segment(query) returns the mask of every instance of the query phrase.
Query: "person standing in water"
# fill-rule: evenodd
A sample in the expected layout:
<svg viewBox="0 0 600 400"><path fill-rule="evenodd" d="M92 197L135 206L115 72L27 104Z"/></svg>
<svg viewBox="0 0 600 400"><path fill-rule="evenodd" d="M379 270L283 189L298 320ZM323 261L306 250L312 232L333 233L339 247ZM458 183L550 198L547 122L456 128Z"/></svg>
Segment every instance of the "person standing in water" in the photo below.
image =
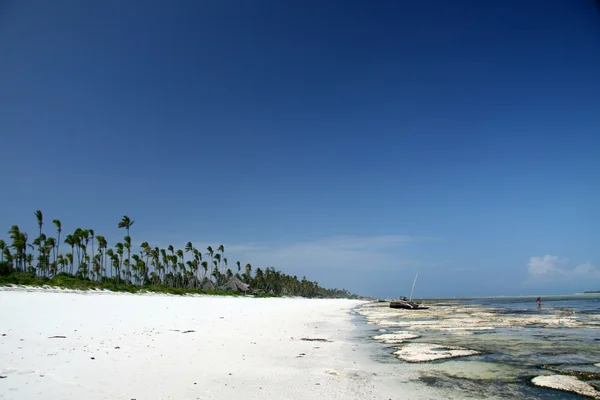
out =
<svg viewBox="0 0 600 400"><path fill-rule="evenodd" d="M541 300L539 296L537 299L538 308L541 307Z"/></svg>

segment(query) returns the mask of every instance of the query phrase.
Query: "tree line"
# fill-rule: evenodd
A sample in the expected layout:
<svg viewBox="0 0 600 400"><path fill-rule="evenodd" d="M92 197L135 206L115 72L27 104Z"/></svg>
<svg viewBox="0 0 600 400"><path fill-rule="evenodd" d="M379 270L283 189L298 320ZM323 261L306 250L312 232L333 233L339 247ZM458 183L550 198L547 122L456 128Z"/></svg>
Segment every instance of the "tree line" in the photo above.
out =
<svg viewBox="0 0 600 400"><path fill-rule="evenodd" d="M124 230L124 238L110 247L106 238L93 230L78 228L69 233L63 233L61 221L57 219L52 220L52 236L44 232L45 223L42 211L36 210L35 215L38 227L37 237L31 240L26 232L21 231L18 225L13 225L8 232L10 242L0 239L0 276L4 277L2 283L58 284L73 280L86 283L88 287L107 287L119 289L128 288L132 290L147 288L156 290L165 289L176 289L178 293L195 292L205 293L230 291L242 288L259 295L345 298L357 297L346 290L321 288L318 283L286 274L272 267L255 268L249 263L244 265L238 260L232 266L225 254L225 248L222 244L214 248L210 246L202 251L189 242L181 249L175 249L171 244L166 248L153 247L147 242L142 242L137 252L132 244L131 229L135 221L126 215L118 222L117 227Z"/></svg>

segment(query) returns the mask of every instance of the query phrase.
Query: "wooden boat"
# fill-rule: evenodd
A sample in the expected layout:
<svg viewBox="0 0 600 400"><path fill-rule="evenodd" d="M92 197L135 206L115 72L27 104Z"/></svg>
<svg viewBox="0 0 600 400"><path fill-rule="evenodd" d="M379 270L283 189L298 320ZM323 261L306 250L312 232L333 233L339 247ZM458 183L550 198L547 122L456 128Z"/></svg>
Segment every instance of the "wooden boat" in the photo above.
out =
<svg viewBox="0 0 600 400"><path fill-rule="evenodd" d="M410 299L408 301L405 297L395 300L391 301L389 305L390 308L402 309L417 310L425 310L429 308L418 303L412 302L412 298L419 271L418 270L412 287Z"/></svg>
<svg viewBox="0 0 600 400"><path fill-rule="evenodd" d="M402 299L398 299L400 300L395 300L391 301L389 307L392 308L401 309L420 310L424 310L430 308L419 304L418 304L414 302Z"/></svg>

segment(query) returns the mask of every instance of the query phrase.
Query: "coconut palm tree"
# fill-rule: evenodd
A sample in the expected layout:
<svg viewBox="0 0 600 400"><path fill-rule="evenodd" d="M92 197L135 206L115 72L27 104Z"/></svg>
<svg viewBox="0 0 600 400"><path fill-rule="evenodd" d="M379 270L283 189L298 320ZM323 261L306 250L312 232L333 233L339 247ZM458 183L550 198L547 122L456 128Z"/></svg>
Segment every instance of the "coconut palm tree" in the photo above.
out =
<svg viewBox="0 0 600 400"><path fill-rule="evenodd" d="M321 295L332 297L349 297L349 292L341 290L324 290L317 283L284 274L273 267L268 267L263 270L259 268L253 273L251 264L246 264L245 271L241 276L241 261L236 262L237 272L233 272L228 265L228 260L224 255L224 245L218 245L216 252L208 245L206 254L210 257L210 262L202 260L203 254L195 248L191 242L186 242L185 251L169 245L167 249L151 248L147 242L142 242L140 252L133 251L130 230L133 221L125 216L118 226L127 230L124 242L115 244L114 249L109 248L105 237L94 233L92 229L78 229L64 238L64 243L71 247L70 253L62 255L59 248L62 230L60 220L52 220L57 230L58 240L43 234L43 214L39 210L34 213L38 220L39 236L29 245L26 232L20 232L18 225L13 225L8 232L13 243L9 246L5 241L0 240L0 262L8 264L8 273L13 269L37 273L41 276L56 276L58 272L69 272L82 279L105 280L110 275L111 281L117 276L115 284L134 284L142 286L160 284L165 286L189 289L200 286L206 289L220 287L229 278L236 276L255 288L276 295L299 295L310 297ZM37 266L33 264L35 251L28 253L28 248L39 251ZM107 256L110 263L110 273L106 269ZM90 240L92 247L90 256L87 251ZM191 253L191 258L185 259L185 253ZM127 258L123 255L126 248ZM224 270L220 269L223 262Z"/></svg>
<svg viewBox="0 0 600 400"><path fill-rule="evenodd" d="M44 255L46 259L47 264L52 268L50 269L55 269L57 265L56 243L56 239L52 237L46 239L46 244L45 253ZM50 253L51 251L53 256L52 259L53 259L52 263L49 262L50 258Z"/></svg>
<svg viewBox="0 0 600 400"><path fill-rule="evenodd" d="M208 270L208 262L206 261L202 261L201 265L202 265L204 272L202 279L202 281L203 283L205 278L206 278Z"/></svg>
<svg viewBox="0 0 600 400"><path fill-rule="evenodd" d="M4 263L4 259L5 253L4 253L7 248L6 242L4 240L0 239L0 262Z"/></svg>
<svg viewBox="0 0 600 400"><path fill-rule="evenodd" d="M89 236L91 243L92 249L92 253L91 257L93 261L95 258L94 241L95 237L95 233L93 229L88 229L87 232Z"/></svg>
<svg viewBox="0 0 600 400"><path fill-rule="evenodd" d="M223 256L225 249L223 244L222 244L218 246L217 251L221 252L221 257L219 258L223 259ZM220 273L222 272L220 269L220 261L219 263L219 267Z"/></svg>
<svg viewBox="0 0 600 400"><path fill-rule="evenodd" d="M220 268L222 260L221 255L220 253L217 253L214 255L214 259L218 264L215 265L219 274L221 273L221 269Z"/></svg>
<svg viewBox="0 0 600 400"><path fill-rule="evenodd" d="M209 280L213 273L212 270L212 266L214 263L214 259L213 261L214 255L214 251L212 247L210 246L208 246L206 255L209 255L211 259L211 264L210 262L211 270L209 276Z"/></svg>
<svg viewBox="0 0 600 400"><path fill-rule="evenodd" d="M245 283L250 284L251 284L252 278L252 274L251 276L252 271L252 267L250 263L247 263L245 267L244 279Z"/></svg>
<svg viewBox="0 0 600 400"><path fill-rule="evenodd" d="M37 210L34 214L35 214L37 221L39 229L39 237L43 236L42 235L43 217L42 211L41 210ZM38 243L38 258L41 258L42 250L40 245Z"/></svg>
<svg viewBox="0 0 600 400"><path fill-rule="evenodd" d="M110 263L110 278L114 278L113 259L115 255L113 251L113 249L107 249L105 253L105 256L107 256Z"/></svg>
<svg viewBox="0 0 600 400"><path fill-rule="evenodd" d="M105 256L108 245L107 241L105 237L101 235L97 235L96 240L98 245L98 249L100 257L99 264L100 262L101 268L106 272Z"/></svg>
<svg viewBox="0 0 600 400"><path fill-rule="evenodd" d="M116 253L116 257L118 261L117 267L116 269L118 282L120 279L121 275L121 267L123 264L124 245L120 242L115 243Z"/></svg>
<svg viewBox="0 0 600 400"><path fill-rule="evenodd" d="M20 231L18 225L13 225L9 231L10 236L13 242L12 246L15 250L17 263L22 271L26 271L27 253L27 245L28 237L26 233Z"/></svg>
<svg viewBox="0 0 600 400"><path fill-rule="evenodd" d="M62 230L61 221L57 219L55 219L52 221L55 226L56 226L57 230L57 244L56 253L59 254L60 254L59 248L60 242L60 238Z"/></svg>
<svg viewBox="0 0 600 400"><path fill-rule="evenodd" d="M131 243L130 233L130 229L132 225L133 225L135 221L131 220L128 216L125 215L118 224L118 228L121 229L121 228L125 228L127 233L125 237L129 237L129 243ZM130 247L126 250L128 250L128 264L129 266L131 255L131 251ZM128 270L127 274L130 275L130 271Z"/></svg>
<svg viewBox="0 0 600 400"><path fill-rule="evenodd" d="M71 256L69 260L70 260L70 274L73 274L74 264L74 258L75 246L76 246L78 242L76 236L72 234L70 234L65 238L64 243L71 246Z"/></svg>
<svg viewBox="0 0 600 400"><path fill-rule="evenodd" d="M128 235L124 237L124 246L127 251L128 255L128 259L123 262L126 267L125 272L127 280L131 278L131 264L130 260L131 256L131 250L132 246L131 241L131 237Z"/></svg>

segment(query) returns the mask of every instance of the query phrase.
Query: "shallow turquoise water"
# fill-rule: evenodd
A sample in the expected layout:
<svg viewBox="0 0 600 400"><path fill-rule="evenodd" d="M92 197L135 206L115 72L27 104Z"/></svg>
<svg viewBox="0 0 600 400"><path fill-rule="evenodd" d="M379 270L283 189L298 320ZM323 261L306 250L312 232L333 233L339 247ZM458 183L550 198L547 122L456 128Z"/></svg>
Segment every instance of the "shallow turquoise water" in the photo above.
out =
<svg viewBox="0 0 600 400"><path fill-rule="evenodd" d="M577 399L586 397L561 391L537 387L530 383L534 376L557 373L544 368L545 364L560 368L564 371L580 371L600 374L600 367L593 365L600 362L600 295L557 296L542 298L542 307L538 308L534 297L496 298L428 301L431 307L427 312L398 311L381 304L371 304L371 314L358 318L357 323L363 327L359 331L365 339L381 334L380 329L385 329L389 332L408 330L421 336L401 344L387 344L379 342L371 350L376 361L388 365L403 365L411 380L446 393L448 398L521 398L544 399ZM406 343L427 343L448 346L455 346L483 352L474 356L417 363L407 363L391 354ZM597 384L598 379L585 379L592 384Z"/></svg>

